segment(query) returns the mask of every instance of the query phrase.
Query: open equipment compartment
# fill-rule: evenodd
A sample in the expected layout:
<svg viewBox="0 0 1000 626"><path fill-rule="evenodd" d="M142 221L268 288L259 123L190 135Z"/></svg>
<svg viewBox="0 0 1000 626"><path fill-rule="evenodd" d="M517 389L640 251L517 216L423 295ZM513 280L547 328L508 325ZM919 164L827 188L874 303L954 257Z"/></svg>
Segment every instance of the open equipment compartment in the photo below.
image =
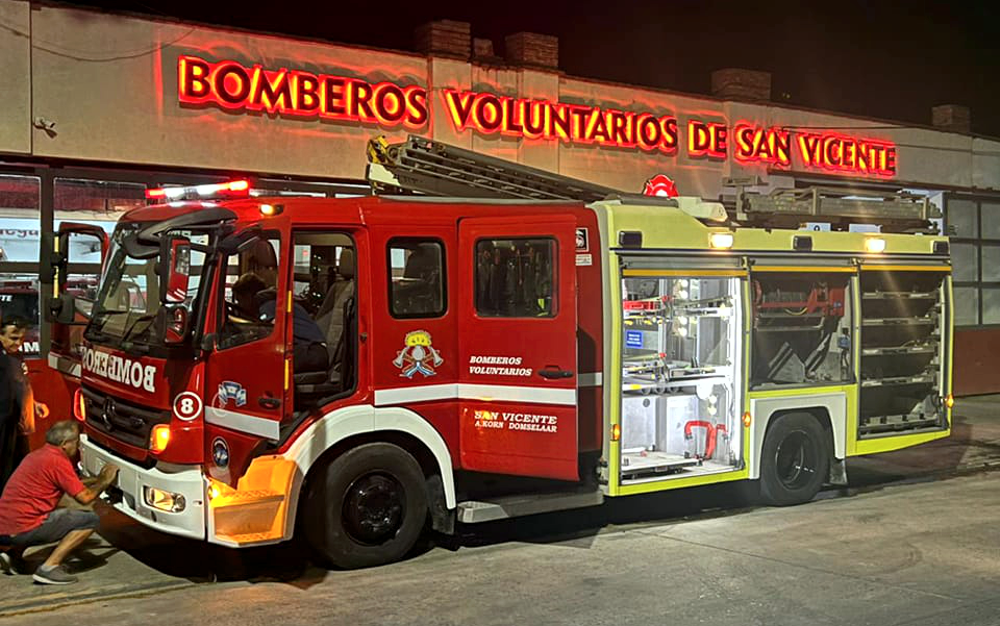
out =
<svg viewBox="0 0 1000 626"><path fill-rule="evenodd" d="M941 331L946 327L946 271L906 270L866 268L860 274L861 310L861 378L859 438L941 428L946 427L946 412L943 405L944 390L941 383L944 376L942 369L947 339Z"/></svg>
<svg viewBox="0 0 1000 626"><path fill-rule="evenodd" d="M689 276L627 278L623 280L623 392L621 422L622 429L620 470L622 483L641 482L679 476L733 470L740 465L742 427L738 418L739 387L738 375L742 336L738 277L697 276L695 272Z"/></svg>

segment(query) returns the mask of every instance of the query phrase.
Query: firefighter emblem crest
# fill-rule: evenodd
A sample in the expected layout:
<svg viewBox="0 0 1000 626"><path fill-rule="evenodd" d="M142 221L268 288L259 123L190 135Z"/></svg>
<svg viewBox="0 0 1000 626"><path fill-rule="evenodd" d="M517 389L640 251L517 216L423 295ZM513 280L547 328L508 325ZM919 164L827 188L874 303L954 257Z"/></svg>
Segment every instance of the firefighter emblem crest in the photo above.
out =
<svg viewBox="0 0 1000 626"><path fill-rule="evenodd" d="M440 366L444 360L433 347L430 333L423 330L414 330L405 335L405 347L399 351L397 357L391 363L402 370L400 375L412 379L417 372L426 377L436 375L435 367Z"/></svg>

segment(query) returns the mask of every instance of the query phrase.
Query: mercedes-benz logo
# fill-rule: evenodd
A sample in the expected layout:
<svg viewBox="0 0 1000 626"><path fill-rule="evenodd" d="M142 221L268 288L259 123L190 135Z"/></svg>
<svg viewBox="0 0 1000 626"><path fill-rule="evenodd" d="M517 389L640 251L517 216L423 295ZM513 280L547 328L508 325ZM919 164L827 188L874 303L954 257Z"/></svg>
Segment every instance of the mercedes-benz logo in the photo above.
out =
<svg viewBox="0 0 1000 626"><path fill-rule="evenodd" d="M105 399L101 416L103 422L107 429L112 429L113 425L111 418L115 412L115 402L111 397Z"/></svg>

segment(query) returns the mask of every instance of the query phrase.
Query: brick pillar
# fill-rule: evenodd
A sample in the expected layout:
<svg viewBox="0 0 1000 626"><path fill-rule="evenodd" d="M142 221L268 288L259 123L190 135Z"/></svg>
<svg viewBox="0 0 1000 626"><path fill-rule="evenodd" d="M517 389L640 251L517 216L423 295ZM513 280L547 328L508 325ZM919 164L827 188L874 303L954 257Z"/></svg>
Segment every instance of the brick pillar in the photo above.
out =
<svg viewBox="0 0 1000 626"><path fill-rule="evenodd" d="M558 69L558 37L526 32L519 32L505 37L505 47L506 59L509 63L517 65L555 70Z"/></svg>
<svg viewBox="0 0 1000 626"><path fill-rule="evenodd" d="M765 101L771 99L771 74L767 72L735 68L726 68L712 72L711 79L712 94L717 97L725 99L753 101Z"/></svg>
<svg viewBox="0 0 1000 626"><path fill-rule="evenodd" d="M426 54L468 60L470 56L471 44L471 28L469 23L449 20L437 20L418 26L415 30L415 44L417 51Z"/></svg>
<svg viewBox="0 0 1000 626"><path fill-rule="evenodd" d="M938 106L932 107L932 124L942 130L967 134L971 132L971 115L969 107L960 105L950 104L946 104Z"/></svg>

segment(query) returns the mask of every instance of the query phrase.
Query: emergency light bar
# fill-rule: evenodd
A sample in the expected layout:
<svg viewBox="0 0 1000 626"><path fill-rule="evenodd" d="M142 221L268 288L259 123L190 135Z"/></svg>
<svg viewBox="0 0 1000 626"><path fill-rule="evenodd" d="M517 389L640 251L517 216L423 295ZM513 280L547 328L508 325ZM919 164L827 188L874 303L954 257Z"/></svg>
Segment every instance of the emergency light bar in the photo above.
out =
<svg viewBox="0 0 1000 626"><path fill-rule="evenodd" d="M250 184L248 180L235 180L223 183L188 186L177 186L149 189L145 190L145 197L150 200L161 200L172 201L188 199L198 199L221 195L229 197L248 197L250 192Z"/></svg>

